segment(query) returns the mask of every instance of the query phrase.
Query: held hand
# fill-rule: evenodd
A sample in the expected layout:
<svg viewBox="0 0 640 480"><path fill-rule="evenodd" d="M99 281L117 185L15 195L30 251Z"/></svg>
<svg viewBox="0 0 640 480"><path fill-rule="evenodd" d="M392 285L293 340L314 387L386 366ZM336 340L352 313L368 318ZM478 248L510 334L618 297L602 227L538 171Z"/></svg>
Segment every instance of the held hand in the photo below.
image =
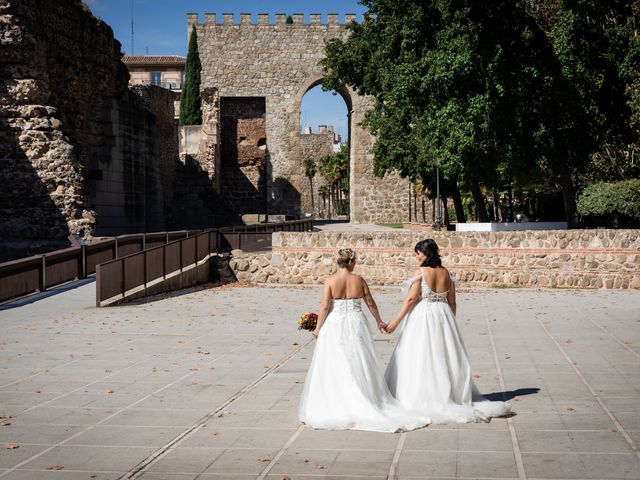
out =
<svg viewBox="0 0 640 480"><path fill-rule="evenodd" d="M313 336L317 339L317 338L319 334L319 329L316 328L312 333Z"/></svg>
<svg viewBox="0 0 640 480"><path fill-rule="evenodd" d="M380 332L385 333L388 326L389 325L383 322L379 322L378 324L378 328Z"/></svg>
<svg viewBox="0 0 640 480"><path fill-rule="evenodd" d="M392 323L386 326L385 331L389 334L393 333L394 332L398 325L398 323L396 322L392 322Z"/></svg>

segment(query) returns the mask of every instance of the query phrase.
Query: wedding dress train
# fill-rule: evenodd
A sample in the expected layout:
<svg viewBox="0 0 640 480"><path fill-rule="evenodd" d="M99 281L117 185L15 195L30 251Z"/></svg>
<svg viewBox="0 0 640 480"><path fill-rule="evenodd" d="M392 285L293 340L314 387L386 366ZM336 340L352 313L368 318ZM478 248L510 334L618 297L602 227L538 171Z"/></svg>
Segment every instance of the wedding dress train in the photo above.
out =
<svg viewBox="0 0 640 480"><path fill-rule="evenodd" d="M385 379L390 391L403 407L430 417L432 423L461 423L487 421L492 417L503 416L510 412L511 406L508 402L489 401L478 392L473 383L469 360L452 311L447 301L448 291L438 293L431 290L427 284L424 275L413 280L421 279L422 297L408 314L404 320L396 346L385 373Z"/></svg>
<svg viewBox="0 0 640 480"><path fill-rule="evenodd" d="M306 379L299 407L299 420L312 427L322 429L352 429L385 432L407 431L427 425L430 420L425 416L402 408L390 393L378 364L366 318L362 310L360 299L335 299L325 322L320 330Z"/></svg>

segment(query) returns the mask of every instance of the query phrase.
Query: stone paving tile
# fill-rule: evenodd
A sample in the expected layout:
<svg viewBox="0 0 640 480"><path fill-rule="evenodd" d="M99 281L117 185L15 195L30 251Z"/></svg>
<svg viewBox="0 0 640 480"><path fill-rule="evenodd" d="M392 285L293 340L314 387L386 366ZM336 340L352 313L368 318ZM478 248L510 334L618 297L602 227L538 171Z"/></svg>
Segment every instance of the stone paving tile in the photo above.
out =
<svg viewBox="0 0 640 480"><path fill-rule="evenodd" d="M457 453L449 451L445 452L404 451L403 451L399 460L397 471L399 478L403 478L407 476L412 476L425 478L429 478L438 476L443 477L455 477L456 473L457 459Z"/></svg>
<svg viewBox="0 0 640 480"><path fill-rule="evenodd" d="M150 472L192 474L197 474L201 473L226 451L221 449L186 447L179 447L168 451L166 456L161 458L146 469Z"/></svg>
<svg viewBox="0 0 640 480"><path fill-rule="evenodd" d="M513 452L458 452L456 458L456 475L463 478L468 477L509 478L517 477L518 474L517 467Z"/></svg>
<svg viewBox="0 0 640 480"><path fill-rule="evenodd" d="M330 450L321 450L289 449L278 461L269 473L287 475L295 477L302 474L315 475L329 474L341 450L332 449Z"/></svg>
<svg viewBox="0 0 640 480"><path fill-rule="evenodd" d="M66 469L72 470L126 472L128 465L132 464L139 458L144 458L153 452L154 448L142 447L120 446L114 447L92 446L64 446L56 447L27 463L21 468L28 469L38 469L43 470L53 466L62 466Z"/></svg>
<svg viewBox="0 0 640 480"><path fill-rule="evenodd" d="M163 446L179 435L184 431L184 427L151 427L129 426L116 426L100 425L94 427L75 437L66 444L69 445L79 445L86 446L90 445L103 446L121 446L144 447L159 447Z"/></svg>
<svg viewBox="0 0 640 480"><path fill-rule="evenodd" d="M181 444L182 447L206 447L219 449L222 448L249 448L266 449L271 448L275 445L284 445L288 439L295 431L291 429L263 429L259 430L255 429L235 429L231 428L217 429L215 425L209 424L207 427L200 429L183 442Z"/></svg>
<svg viewBox="0 0 640 480"><path fill-rule="evenodd" d="M109 472L99 472L91 470L87 471L76 472L65 470L60 471L40 470L16 470L1 478L8 480L91 480L112 480L118 477L119 473Z"/></svg>
<svg viewBox="0 0 640 480"><path fill-rule="evenodd" d="M247 474L253 474L257 475L261 473L269 462L277 454L277 450L273 449L260 449L252 448L250 449L227 449L222 451L220 455L215 458L212 464L205 469L203 473Z"/></svg>
<svg viewBox="0 0 640 480"><path fill-rule="evenodd" d="M640 342L640 332L630 314L640 309L638 292L542 291L531 290L461 292L459 322L473 364L476 384L485 393L508 392L517 414L509 420L495 419L488 424L436 425L404 435L366 432L298 431L297 405L313 350L308 333L295 330L294 322L301 311L316 309L319 288L242 288L197 290L168 298L104 309L92 309L93 284L13 310L0 311L0 325L8 340L0 349L0 415L16 415L9 427L0 427L0 441L20 443L18 450L0 449L0 478L33 479L84 478L117 478L213 412L204 426L187 435L144 471L143 479L256 478L267 468L267 478L386 478L397 452L396 478L519 478L516 459L521 457L527 478L640 478L640 461L591 392L598 394L635 442L640 441L640 354L630 349ZM402 302L396 290L376 288L374 292L384 318L389 318ZM375 344L381 365L385 365L396 341L376 333ZM64 472L44 470L64 462ZM278 363L296 349L300 350L285 364ZM401 451L396 452L400 438L405 439ZM250 390L236 395L261 378ZM32 458L16 470L12 467Z"/></svg>

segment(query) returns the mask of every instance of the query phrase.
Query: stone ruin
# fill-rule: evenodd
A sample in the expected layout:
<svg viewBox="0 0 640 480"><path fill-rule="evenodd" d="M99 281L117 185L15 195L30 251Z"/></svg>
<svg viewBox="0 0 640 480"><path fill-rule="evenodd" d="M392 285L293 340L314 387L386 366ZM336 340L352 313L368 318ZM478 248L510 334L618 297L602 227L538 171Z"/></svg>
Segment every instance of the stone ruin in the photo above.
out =
<svg viewBox="0 0 640 480"><path fill-rule="evenodd" d="M303 95L322 81L321 61L326 40L349 34L336 15L329 15L327 24L320 23L320 15L311 15L311 23L305 24L301 15L293 15L294 24L286 24L284 15L278 15L271 26L266 15L258 15L258 24L251 24L250 16L242 14L238 25L226 14L219 25L214 14L206 14L202 24L196 14L188 14L188 28L197 27L202 65L203 123L201 141L194 161L179 162L177 129L173 116L174 93L156 86L128 87L128 74L121 60L121 46L108 25L93 16L81 0L0 0L0 183L0 261L67 246L69 234L89 239L96 236L187 228L197 228L239 222L241 213L298 216L311 210L311 196L301 160L313 147L300 131L300 107ZM391 174L381 179L373 176L372 136L359 125L371 101L345 87L339 91L349 110L350 138L350 220L357 222L394 222L403 219L408 208L408 181ZM347 14L346 23L355 18Z"/></svg>
<svg viewBox="0 0 640 480"><path fill-rule="evenodd" d="M218 23L216 14L206 13L202 24L197 13L187 15L188 32L196 28L200 55L204 116L203 125L205 146L201 147L198 159L201 165L217 183L221 196L231 209L239 213L284 214L296 217L312 210L308 178L304 176L305 135L300 133L300 111L302 99L306 92L322 82L323 74L319 61L324 57L324 43L331 38L345 38L348 34L345 24L355 20L355 15L347 14L342 24L337 14L328 14L328 23L322 23L320 14L310 14L310 23L304 23L304 15L294 14L292 24L287 24L285 14L275 14L275 24L270 24L268 14L257 14L257 24L252 24L251 14L240 14L240 23L235 23L233 14L222 14L222 23ZM360 125L372 101L345 87L338 92L345 101L349 114L350 163L350 220L357 223L398 222L406 219L408 214L409 181L393 174L380 178L373 176L373 136Z"/></svg>

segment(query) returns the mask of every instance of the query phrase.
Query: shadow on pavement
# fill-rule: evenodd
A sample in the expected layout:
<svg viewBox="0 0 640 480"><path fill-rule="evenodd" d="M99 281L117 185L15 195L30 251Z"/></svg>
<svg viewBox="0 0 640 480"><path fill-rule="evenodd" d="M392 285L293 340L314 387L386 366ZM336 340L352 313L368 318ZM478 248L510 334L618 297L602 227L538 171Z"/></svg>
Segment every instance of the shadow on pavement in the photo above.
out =
<svg viewBox="0 0 640 480"><path fill-rule="evenodd" d="M74 281L53 287L43 292L36 293L9 301L0 305L0 311L9 310L27 305L78 288L91 283L95 283L95 275L80 280Z"/></svg>
<svg viewBox="0 0 640 480"><path fill-rule="evenodd" d="M483 396L487 399L491 401L507 401L512 399L516 397L527 395L536 394L540 391L540 388L520 388L515 390L502 392L496 392L484 395Z"/></svg>

